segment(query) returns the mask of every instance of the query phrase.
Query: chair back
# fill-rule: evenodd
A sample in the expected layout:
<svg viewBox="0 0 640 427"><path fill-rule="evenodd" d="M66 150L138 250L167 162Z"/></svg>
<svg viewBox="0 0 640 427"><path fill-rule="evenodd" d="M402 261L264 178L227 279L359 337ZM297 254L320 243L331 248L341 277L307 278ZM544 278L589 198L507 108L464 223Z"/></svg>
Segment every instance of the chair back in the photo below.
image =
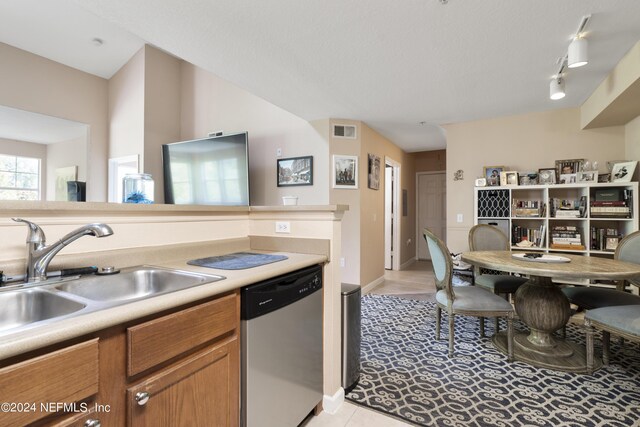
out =
<svg viewBox="0 0 640 427"><path fill-rule="evenodd" d="M496 226L485 224L478 224L471 228L469 232L469 246L471 251L497 251L510 250L510 244L508 239L501 229Z"/></svg>
<svg viewBox="0 0 640 427"><path fill-rule="evenodd" d="M425 228L423 231L423 235L426 241L431 256L435 277L435 283L438 290L445 290L447 294L450 305L455 298L455 294L453 290L452 282L453 264L449 250L441 240L429 230Z"/></svg>
<svg viewBox="0 0 640 427"><path fill-rule="evenodd" d="M614 259L631 263L640 264L640 231L636 231L626 236L619 242L614 255ZM628 280L640 287L640 279Z"/></svg>

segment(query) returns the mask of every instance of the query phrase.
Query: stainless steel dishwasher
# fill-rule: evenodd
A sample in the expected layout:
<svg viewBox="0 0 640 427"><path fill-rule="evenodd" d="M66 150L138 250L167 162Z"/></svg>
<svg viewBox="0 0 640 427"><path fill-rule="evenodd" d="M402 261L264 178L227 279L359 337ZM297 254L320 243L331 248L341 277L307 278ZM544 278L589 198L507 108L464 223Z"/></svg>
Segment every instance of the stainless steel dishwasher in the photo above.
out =
<svg viewBox="0 0 640 427"><path fill-rule="evenodd" d="M242 425L246 427L296 427L321 402L323 394L322 321L322 271L320 266L313 266L242 288L241 298L241 417Z"/></svg>

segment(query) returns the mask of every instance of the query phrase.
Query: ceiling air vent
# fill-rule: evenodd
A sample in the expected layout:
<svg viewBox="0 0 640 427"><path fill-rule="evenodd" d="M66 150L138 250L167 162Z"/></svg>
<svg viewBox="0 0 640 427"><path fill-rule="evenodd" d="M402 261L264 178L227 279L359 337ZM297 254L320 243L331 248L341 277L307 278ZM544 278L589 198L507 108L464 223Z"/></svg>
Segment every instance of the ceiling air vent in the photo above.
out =
<svg viewBox="0 0 640 427"><path fill-rule="evenodd" d="M335 137L352 139L356 139L356 125L347 125L333 124L333 136Z"/></svg>

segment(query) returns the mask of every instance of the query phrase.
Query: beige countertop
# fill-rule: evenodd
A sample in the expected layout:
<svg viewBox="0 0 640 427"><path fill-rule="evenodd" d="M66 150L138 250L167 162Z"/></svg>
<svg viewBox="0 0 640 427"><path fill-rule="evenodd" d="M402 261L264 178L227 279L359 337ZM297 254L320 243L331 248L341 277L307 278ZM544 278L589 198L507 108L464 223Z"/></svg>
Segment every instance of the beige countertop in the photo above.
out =
<svg viewBox="0 0 640 427"><path fill-rule="evenodd" d="M198 273L225 276L224 280L196 286L191 288L95 311L63 318L44 325L0 337L0 360L94 332L119 324L240 288L240 287L316 264L327 262L326 256L283 252L269 252L269 253L286 255L289 259L257 267L241 270L221 270L187 265L186 260L146 264L160 267L177 269Z"/></svg>

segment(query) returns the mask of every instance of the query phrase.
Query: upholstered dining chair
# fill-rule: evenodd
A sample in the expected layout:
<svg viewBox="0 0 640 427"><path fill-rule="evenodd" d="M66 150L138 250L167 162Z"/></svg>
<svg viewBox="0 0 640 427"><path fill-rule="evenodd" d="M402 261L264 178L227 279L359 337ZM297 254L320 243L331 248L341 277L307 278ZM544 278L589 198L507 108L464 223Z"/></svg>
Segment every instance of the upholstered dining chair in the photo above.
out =
<svg viewBox="0 0 640 427"><path fill-rule="evenodd" d="M626 305L640 305L640 297L624 291L626 281L622 281L617 284L617 289L609 289L594 287L575 286L562 288L562 291L571 303L582 309L590 310L599 308ZM619 243L614 254L614 259L626 262L640 264L640 231L636 231L623 238ZM640 286L640 279L629 281Z"/></svg>
<svg viewBox="0 0 640 427"><path fill-rule="evenodd" d="M513 324L514 310L512 305L506 300L482 288L471 286L453 287L452 283L453 265L449 250L443 242L429 230L425 228L423 234L428 246L433 266L437 291L436 296L436 340L440 339L441 314L443 309L447 311L449 327L449 358L454 356L454 324L456 315L466 315L480 318L480 334L484 337L484 317L507 317L508 351L508 360L513 361Z"/></svg>
<svg viewBox="0 0 640 427"><path fill-rule="evenodd" d="M626 339L633 341L640 341L640 305L627 305L623 306L616 306L606 307L588 310L585 315L586 344L587 348L586 363L588 373L592 373L594 369L594 328L598 328L602 331L603 353L603 363L608 366L610 357L610 334L612 333Z"/></svg>

